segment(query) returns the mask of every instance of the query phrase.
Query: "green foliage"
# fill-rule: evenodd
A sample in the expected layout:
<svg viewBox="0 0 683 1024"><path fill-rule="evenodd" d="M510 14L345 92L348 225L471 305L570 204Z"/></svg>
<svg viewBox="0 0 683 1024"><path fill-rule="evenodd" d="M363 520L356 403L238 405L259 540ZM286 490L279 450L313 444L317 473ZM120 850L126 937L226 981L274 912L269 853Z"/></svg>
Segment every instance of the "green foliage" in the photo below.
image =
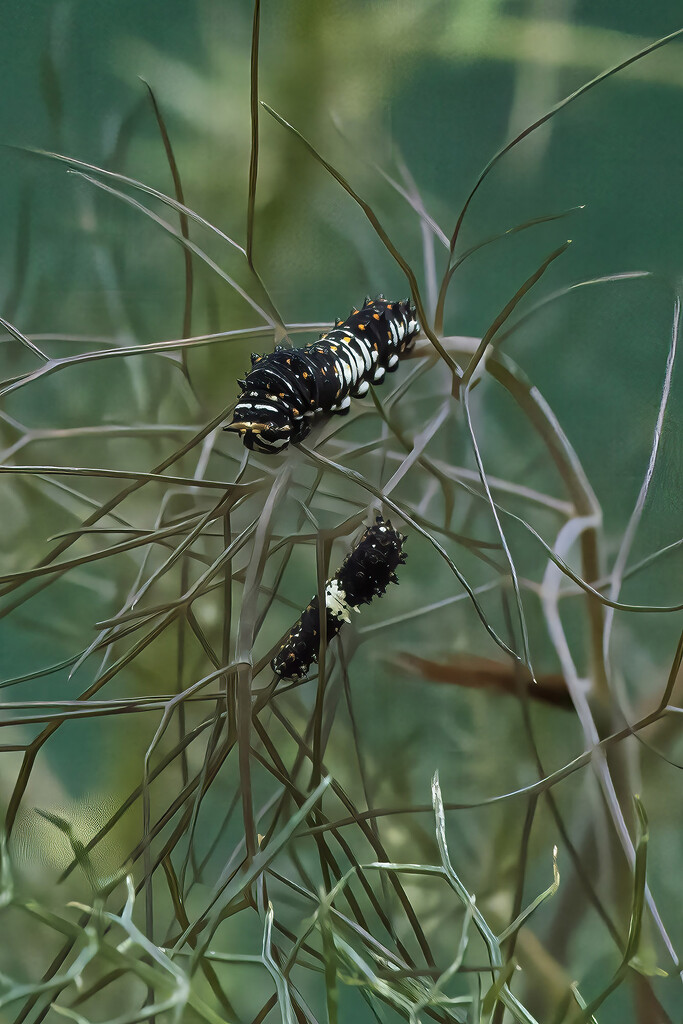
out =
<svg viewBox="0 0 683 1024"><path fill-rule="evenodd" d="M648 119L633 127L630 160L601 169L596 139L622 139L621 111L666 87L680 104L680 29L648 42L637 23L629 31L514 15L499 4L323 4L178 6L175 17L155 1L117 26L102 8L99 36L80 6L41 11L25 105L44 119L16 118L8 132L6 196L16 237L5 253L0 392L0 498L5 538L0 574L3 844L0 883L0 1020L131 1021L403 1021L640 1024L680 1017L679 728L681 497L676 428L681 416L676 360L680 314L668 228L668 177L641 199ZM401 297L411 290L424 338L394 377L340 420L333 417L280 459L248 454L223 427L250 351L306 340L367 291ZM378 510L408 535L401 585L321 651L318 675L301 683L281 683L268 668L279 639ZM504 129L508 76L515 73L516 102ZM132 64L146 72L131 94Z"/></svg>

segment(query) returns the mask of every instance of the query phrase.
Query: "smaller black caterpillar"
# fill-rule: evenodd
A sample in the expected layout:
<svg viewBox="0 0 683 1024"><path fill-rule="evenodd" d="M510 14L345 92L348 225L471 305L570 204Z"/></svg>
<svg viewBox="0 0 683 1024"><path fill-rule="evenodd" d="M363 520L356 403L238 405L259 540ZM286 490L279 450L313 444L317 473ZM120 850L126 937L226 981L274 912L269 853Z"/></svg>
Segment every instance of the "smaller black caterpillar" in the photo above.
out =
<svg viewBox="0 0 683 1024"><path fill-rule="evenodd" d="M401 548L405 537L392 528L390 521L378 516L375 523L366 529L358 543L346 558L334 577L327 581L325 588L326 620L326 637L328 642L339 633L344 623L350 621L350 610L360 611L359 605L369 603L374 596L383 596L390 582L398 583L394 570L407 559ZM311 664L317 661L320 645L320 618L318 597L316 595L286 635L270 665L280 678L299 680L307 674Z"/></svg>
<svg viewBox="0 0 683 1024"><path fill-rule="evenodd" d="M390 303L380 295L375 301L366 296L362 309L353 309L346 321L338 320L330 331L321 335L319 340L300 349L277 348L268 355L252 354L252 368L245 380L238 380L242 393L234 410L232 422L224 429L237 432L247 449L270 453L281 451L291 442L301 442L310 432L314 417L329 413L346 414L349 410L351 397L361 397L367 393L370 384L381 384L386 372L392 372L397 368L400 356L411 349L419 329L415 310L409 299Z"/></svg>

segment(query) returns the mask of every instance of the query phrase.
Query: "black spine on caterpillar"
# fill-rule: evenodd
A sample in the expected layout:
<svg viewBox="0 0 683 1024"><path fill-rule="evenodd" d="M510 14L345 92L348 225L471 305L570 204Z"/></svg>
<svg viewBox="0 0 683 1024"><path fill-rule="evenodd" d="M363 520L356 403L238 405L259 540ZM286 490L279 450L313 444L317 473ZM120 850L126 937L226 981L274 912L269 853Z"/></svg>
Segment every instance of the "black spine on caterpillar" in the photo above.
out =
<svg viewBox="0 0 683 1024"><path fill-rule="evenodd" d="M366 529L359 542L349 554L333 578L327 581L325 588L326 618L326 638L328 642L339 633L344 623L350 621L350 609L359 610L360 605L369 603L376 596L383 596L390 582L399 583L394 570L407 559L401 548L406 538L392 528L390 521L378 516L375 523ZM282 678L295 680L303 678L307 674L312 663L317 661L320 647L320 620L319 601L316 595L284 638L271 664L275 673Z"/></svg>
<svg viewBox="0 0 683 1024"><path fill-rule="evenodd" d="M361 397L367 393L370 384L381 384L386 372L392 372L397 368L400 356L412 348L419 329L415 310L409 299L390 303L381 296L374 300L367 297L362 309L354 309L345 321L338 320L333 328L320 336L319 340L300 349L277 348L268 355L252 354L252 368L244 380L237 381L243 390L233 413L233 420L225 429L237 432L247 449L270 453L281 451L291 442L301 442L309 433L316 416L333 413L344 415L349 411L351 397Z"/></svg>

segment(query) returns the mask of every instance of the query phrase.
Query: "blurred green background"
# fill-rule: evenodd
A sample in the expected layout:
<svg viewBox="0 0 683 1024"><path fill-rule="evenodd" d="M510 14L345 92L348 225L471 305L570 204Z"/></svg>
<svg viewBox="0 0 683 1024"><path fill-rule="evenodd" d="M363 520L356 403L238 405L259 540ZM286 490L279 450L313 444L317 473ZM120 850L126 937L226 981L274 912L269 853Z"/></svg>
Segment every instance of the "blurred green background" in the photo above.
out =
<svg viewBox="0 0 683 1024"><path fill-rule="evenodd" d="M188 206L244 245L250 140L249 83L252 8L247 2L11 2L4 4L0 40L0 314L56 358L104 347L164 341L182 337L185 263L178 244L143 214L22 146L54 151L128 175L171 195L173 187L159 129L141 77L152 86L172 142ZM567 237L573 245L548 271L527 305L578 282L644 270L652 276L581 287L550 302L504 345L548 402L584 465L603 511L603 572L612 565L646 472L670 342L675 294L683 271L680 126L683 113L683 43L676 40L589 92L522 142L493 170L464 219L460 249L538 217L584 208L484 248L459 269L448 296L445 334L479 337L522 282ZM368 202L414 269L432 309L420 220L378 170L400 181L404 164L430 213L448 236L481 168L498 148L588 79L680 26L680 4L538 2L362 0L266 2L261 13L260 96L310 140ZM535 769L513 700L429 683L391 665L397 649L434 659L460 652L493 657L496 651L467 603L365 637L350 672L357 720L375 805L429 804L429 779L438 767L446 801L474 801L535 781ZM250 351L269 343L221 342L188 352L189 384L171 360L139 357L75 365L6 396L0 432L6 463L151 469L233 399ZM262 110L254 259L272 300L286 323L327 323L369 292L403 297L409 286L359 209L296 140ZM94 834L142 774L142 759L159 721L139 715L67 723L40 752L12 837L27 889L52 899L55 871L70 859L67 844L32 809L47 806L78 822L84 840ZM69 659L92 643L98 623L118 612L140 565L136 554L80 566L0 619L3 680ZM669 761L630 740L629 778L651 820L649 880L673 945L682 946L679 741L674 722L651 740ZM40 477L0 476L2 573L32 567L49 548L48 540L117 492L121 482L79 478L77 496ZM469 887L493 916L508 913L524 809L509 804L452 815L452 856ZM471 397L484 461L489 473L566 498L545 452L503 390L486 380ZM656 704L671 665L680 626L679 616L617 616L610 654L615 691L633 719ZM653 481L628 564L680 539L683 506L681 371L676 367ZM564 938L551 901L539 911L536 942L563 951L562 969L591 998L619 961L591 911ZM400 592L364 618L369 627L459 592L427 542L412 536ZM247 303L196 259L192 335L247 328L260 322ZM149 650L111 682L102 696L168 693L176 656L176 636ZM584 749L579 724L553 709L533 707L537 740L550 771ZM679 547L623 587L622 600L663 605L680 601L681 556ZM12 722L11 700L73 699L93 678L92 658L70 679L66 669L4 690L4 721ZM596 787L576 774L556 794L580 843L591 827ZM402 422L414 433L450 391L447 376L434 370L412 389ZM387 823L383 837L397 860L433 860L432 822L424 815L415 832ZM554 827L549 817L534 832L525 892L529 899L549 883ZM647 924L648 956L670 973L655 989L672 1020L681 1020L680 982L655 929ZM2 971L35 981L54 952L22 932ZM238 253L194 226L191 237L259 302L262 298ZM429 451L451 464L475 467L459 414L452 416ZM298 548L284 582L295 607L315 588L312 546ZM210 453L209 479L234 480L242 453L235 437L223 434ZM355 776L346 759L351 725L341 711L326 756L330 768L353 789ZM278 515L281 533L302 531L299 505L314 474L298 461L296 487ZM370 498L338 490L315 511L323 527L335 526ZM647 1020L628 985L600 1009L600 1023ZM546 562L525 534L510 527L519 574L539 581ZM538 605L530 598L531 645L540 670L558 671ZM136 810L100 859L111 870L128 854L142 826ZM495 541L493 524L462 497L453 529ZM153 526L165 492L149 486L125 514L141 528ZM8 336L0 347L3 380L34 368L32 355ZM578 606L567 613L579 673L588 673L584 620ZM223 810L227 785L207 798L207 823L196 842L207 849ZM256 653L261 656L291 622L293 608L276 606ZM1 752L1 799L9 801L22 755ZM475 586L491 578L481 562L456 547L458 563ZM220 636L220 605L202 598L202 624L211 638ZM4 744L23 744L39 732L36 724L5 727ZM419 904L437 934L444 909L431 891ZM429 481L418 474L407 480L400 497L418 502ZM532 521L551 543L559 521L544 510ZM185 686L209 671L196 651L187 661ZM497 628L505 629L499 595L482 599ZM178 493L166 497L178 516L191 505ZM382 472L371 459L353 464L373 479ZM339 1019L372 1019L360 1002ZM240 821L225 832L226 849L239 840ZM436 272L445 270L445 250L436 243ZM291 713L312 707L311 687ZM245 1021L258 1010L240 993ZM18 422L32 437L17 450ZM363 418L347 434L362 441ZM178 465L190 477L197 458Z"/></svg>

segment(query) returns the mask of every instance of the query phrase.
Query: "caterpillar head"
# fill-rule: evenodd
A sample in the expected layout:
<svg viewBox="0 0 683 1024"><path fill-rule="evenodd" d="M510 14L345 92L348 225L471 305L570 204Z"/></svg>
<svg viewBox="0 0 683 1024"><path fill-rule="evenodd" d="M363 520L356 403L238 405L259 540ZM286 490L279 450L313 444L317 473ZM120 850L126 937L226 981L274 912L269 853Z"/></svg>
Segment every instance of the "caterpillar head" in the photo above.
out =
<svg viewBox="0 0 683 1024"><path fill-rule="evenodd" d="M271 422L258 422L254 420L236 419L223 429L236 432L247 449L271 454L278 453L288 446L291 439L292 425L279 426Z"/></svg>
<svg viewBox="0 0 683 1024"><path fill-rule="evenodd" d="M272 454L283 450L293 438L293 428L289 411L285 405L266 394L261 396L256 393L249 393L238 402L234 410L232 422L223 429L237 433L247 449Z"/></svg>

